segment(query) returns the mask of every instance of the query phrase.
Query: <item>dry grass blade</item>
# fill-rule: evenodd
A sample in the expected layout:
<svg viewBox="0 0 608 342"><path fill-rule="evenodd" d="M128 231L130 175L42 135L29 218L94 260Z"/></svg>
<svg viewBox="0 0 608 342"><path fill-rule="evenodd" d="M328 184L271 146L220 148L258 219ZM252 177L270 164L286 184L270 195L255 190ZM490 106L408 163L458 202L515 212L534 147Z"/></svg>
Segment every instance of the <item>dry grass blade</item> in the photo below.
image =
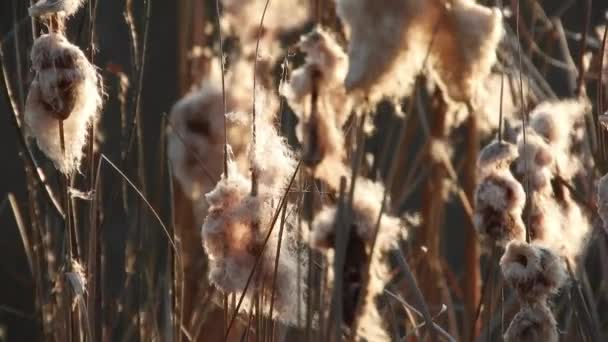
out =
<svg viewBox="0 0 608 342"><path fill-rule="evenodd" d="M163 229L166 237L169 242L177 255L178 251L174 241L169 232L169 230L159 215L144 195L130 179L109 159L103 154L101 154L101 160L107 163L127 182L140 198L146 205L152 213L157 221Z"/></svg>
<svg viewBox="0 0 608 342"><path fill-rule="evenodd" d="M20 234L30 270L31 273L34 274L34 260L32 250L32 246L30 243L24 220L16 198L13 193L9 193L7 198L10 203L11 208Z"/></svg>

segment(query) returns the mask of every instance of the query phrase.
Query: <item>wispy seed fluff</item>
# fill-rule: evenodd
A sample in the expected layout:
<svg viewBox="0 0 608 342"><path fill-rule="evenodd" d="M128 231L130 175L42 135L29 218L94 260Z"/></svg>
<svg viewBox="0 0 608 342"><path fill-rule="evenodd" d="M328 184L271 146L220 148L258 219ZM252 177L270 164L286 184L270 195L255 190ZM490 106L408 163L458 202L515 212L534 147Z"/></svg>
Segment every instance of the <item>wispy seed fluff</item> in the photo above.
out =
<svg viewBox="0 0 608 342"><path fill-rule="evenodd" d="M569 180L576 174L581 171L582 164L580 160L581 155L575 155L572 150L576 142L582 139L584 124L584 116L589 107L589 103L584 100L561 100L563 101L545 102L538 105L530 114L530 127L539 135L543 138L552 151L555 161L556 172L562 177Z"/></svg>
<svg viewBox="0 0 608 342"><path fill-rule="evenodd" d="M276 212L287 183L295 168L295 161L291 152L277 132L270 115L261 117L257 123L257 139L256 148L249 151L251 168L257 172L259 187L257 196L251 196L251 179L238 172L234 164L230 164L228 177L223 177L211 192L206 195L209 206L209 213L202 228L203 245L209 258L210 266L209 276L212 283L220 290L227 293L241 293L246 285L247 279L255 263L256 258L262 253L261 261L255 273L246 295L242 310L248 310L256 292L263 291L266 298L270 297L278 239L280 219L271 229L272 219ZM276 276L277 282L273 317L289 324L296 324L298 315L303 318L303 313L297 313L298 301L303 301L304 291L297 297L298 284L306 284L306 279L297 276L297 264L303 269L307 267L305 261L298 258L298 241L294 225L288 222L282 237L280 260ZM263 243L271 228L270 239L263 250ZM265 304L265 312L268 312L269 301ZM292 221L294 216L290 215L287 221Z"/></svg>
<svg viewBox="0 0 608 342"><path fill-rule="evenodd" d="M541 302L546 300L550 296L556 294L565 282L567 277L566 270L566 265L562 259L550 249L535 243L528 244L524 241L513 241L508 244L504 254L501 258L500 263L501 268L505 281L513 288L517 291L518 297L522 302L527 303Z"/></svg>
<svg viewBox="0 0 608 342"><path fill-rule="evenodd" d="M482 82L488 76L495 59L495 51L502 35L502 18L499 11L481 6L470 0L457 0L446 6L445 1L435 0L385 0L373 3L365 0L341 0L337 2L338 14L345 24L350 38L349 51L350 64L345 83L348 90L363 90L365 94L373 90L386 96L406 95L416 74L421 68L432 42L430 55L433 66L433 74L447 95L455 101L465 101L471 99Z"/></svg>
<svg viewBox="0 0 608 342"><path fill-rule="evenodd" d="M567 101L541 103L530 115L530 125L526 129L526 143L524 144L523 133L518 138L520 157L516 162L516 171L518 179L523 183L530 185L528 212L524 213L532 239L552 248L571 262L572 267L576 267L576 259L585 248L591 226L588 217L584 213L580 205L573 200L568 188L558 181L558 177L568 182L583 171L584 151L575 149L580 139L579 132L583 124L583 116L588 107L584 101L567 100Z"/></svg>
<svg viewBox="0 0 608 342"><path fill-rule="evenodd" d="M419 36L416 27L416 20L422 16L426 17L433 6L427 4L427 0L384 0L371 2L366 0L337 0L337 13L343 22L349 42L348 52L349 60L348 72L346 76L345 83L347 90L359 90L373 97L392 96L400 96L408 93L417 70L421 67L425 49L422 48L429 39L424 35Z"/></svg>
<svg viewBox="0 0 608 342"><path fill-rule="evenodd" d="M173 167L173 171L183 190L191 199L196 200L213 188L215 181L219 179L223 170L224 114L220 75L212 69L211 73L201 82L200 88L193 91L180 100L173 106L169 118L170 124L167 130L168 138L168 155ZM227 131L233 157L241 170L245 171L247 166L244 156L249 140L249 130L245 125L228 114L227 119ZM233 87L227 87L226 92L226 111L244 110L250 104L234 97Z"/></svg>
<svg viewBox="0 0 608 342"><path fill-rule="evenodd" d="M434 73L439 84L451 100L462 102L474 99L479 88L490 73L491 68L496 59L496 50L503 34L502 19L499 9L485 7L477 4L472 0L453 0L444 10L432 25L437 24L431 56Z"/></svg>
<svg viewBox="0 0 608 342"><path fill-rule="evenodd" d="M510 240L525 240L525 228L522 218L522 214L525 204L526 196L523 188L510 171L510 165L518 155L516 147L512 143L494 141L485 147L480 154L477 166L478 182L475 194L475 205L474 222L477 230L485 244L494 244L504 247Z"/></svg>
<svg viewBox="0 0 608 342"><path fill-rule="evenodd" d="M384 214L379 227L376 246L370 258L369 254L380 210L384 188L381 184L373 182L367 179L359 178L356 183L351 216L351 230L346 251L346 262L344 267L343 290L343 323L349 326L354 322L356 305L361 294L361 288L364 276L363 272L365 263L369 260L370 277L365 297L362 302L362 309L356 334L357 338L372 341L388 341L390 337L385 320L377 302L390 280L391 270L388 259L389 252L397 248L400 241L407 237L407 231L398 218ZM329 263L333 265L334 251L336 241L337 207L333 205L326 207L316 215L312 228L311 243L313 247L325 252ZM329 283L333 282L333 270L330 266Z"/></svg>
<svg viewBox="0 0 608 342"><path fill-rule="evenodd" d="M604 229L608 229L608 174L602 177L599 181L597 189L597 197L598 213L604 225Z"/></svg>
<svg viewBox="0 0 608 342"><path fill-rule="evenodd" d="M296 131L299 141L303 143L305 154L313 154L316 171L322 179L324 174L342 169L344 154L344 140L342 128L350 112L351 106L344 87L343 82L348 66L347 56L333 38L320 27L301 38L299 45L301 50L306 53L305 64L293 71L288 82L281 85L281 92L288 100L299 119ZM311 117L312 106L311 101L312 92L315 87L317 92L315 115Z"/></svg>
<svg viewBox="0 0 608 342"><path fill-rule="evenodd" d="M31 54L32 67L35 72L35 78L30 86L25 109L25 122L31 135L36 138L38 146L54 163L56 168L63 173L67 174L77 170L81 161L89 127L98 114L102 104L102 99L99 76L95 68L87 59L83 52L76 46L72 44L61 34L52 33L40 36L34 43ZM64 124L65 154L62 150L60 139L60 121Z"/></svg>
<svg viewBox="0 0 608 342"><path fill-rule="evenodd" d="M57 13L69 17L73 15L83 6L84 0L39 0L32 6L28 10L30 16L44 16L51 15Z"/></svg>
<svg viewBox="0 0 608 342"><path fill-rule="evenodd" d="M547 342L557 342L559 338L557 327L557 323L551 311L546 303L537 303L530 305L526 305L516 314L504 335L505 342L536 342L540 341Z"/></svg>

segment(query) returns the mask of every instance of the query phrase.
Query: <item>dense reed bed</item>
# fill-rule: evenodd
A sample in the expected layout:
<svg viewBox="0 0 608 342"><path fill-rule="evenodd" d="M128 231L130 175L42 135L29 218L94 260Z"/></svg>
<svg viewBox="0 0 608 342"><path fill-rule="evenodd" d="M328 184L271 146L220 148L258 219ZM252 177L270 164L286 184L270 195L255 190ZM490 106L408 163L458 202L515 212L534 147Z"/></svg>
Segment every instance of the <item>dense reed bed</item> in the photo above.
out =
<svg viewBox="0 0 608 342"><path fill-rule="evenodd" d="M357 0L186 0L167 5L156 0L126 0L111 4L96 0L11 1L0 8L2 120L10 133L1 137L7 178L15 163L21 175L0 193L0 220L5 236L0 267L4 288L20 287L0 294L0 340L97 341L603 341L608 335L608 178L607 127L608 119L608 6L591 1Z"/></svg>

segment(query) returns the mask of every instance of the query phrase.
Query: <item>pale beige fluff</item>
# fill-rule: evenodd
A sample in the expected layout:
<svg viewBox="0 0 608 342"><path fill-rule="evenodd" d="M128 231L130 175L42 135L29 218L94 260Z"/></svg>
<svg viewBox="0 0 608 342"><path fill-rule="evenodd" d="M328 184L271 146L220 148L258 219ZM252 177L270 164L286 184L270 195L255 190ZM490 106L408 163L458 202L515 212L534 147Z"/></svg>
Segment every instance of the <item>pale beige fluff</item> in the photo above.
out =
<svg viewBox="0 0 608 342"><path fill-rule="evenodd" d="M440 6L438 1L414 0L384 0L378 1L356 0L337 0L337 12L344 25L349 41L348 53L349 57L349 68L345 81L345 85L348 90L359 90L372 100L376 100L383 96L392 96L399 97L408 93L417 73L421 68L425 53L430 42L430 29L437 20Z"/></svg>
<svg viewBox="0 0 608 342"><path fill-rule="evenodd" d="M555 172L560 174L565 179L570 180L575 174L579 172L582 166L580 161L580 157L572 153L572 148L573 144L576 140L577 127L582 128L584 124L584 116L589 108L589 103L583 100L561 100L563 101L545 102L538 105L530 114L530 127L539 135L543 138L552 151L557 170Z"/></svg>
<svg viewBox="0 0 608 342"><path fill-rule="evenodd" d="M599 180L597 188L597 197L598 213L603 222L604 228L608 230L608 174L605 175Z"/></svg>
<svg viewBox="0 0 608 342"><path fill-rule="evenodd" d="M493 141L484 147L480 152L477 162L477 172L479 176L484 176L495 172L496 171L501 171L508 170L511 164L516 160L519 155L517 147L513 144L505 141L502 142L498 141Z"/></svg>
<svg viewBox="0 0 608 342"><path fill-rule="evenodd" d="M274 112L265 111L266 108L258 108L256 122L256 147L250 145L247 152L249 167L257 177L258 189L256 196L251 195L252 178L243 176L231 161L228 176L223 178L206 197L209 204L209 213L202 228L203 243L210 260L210 280L220 289L225 292L242 292L249 274L258 256L263 252L263 256L255 274L251 288L246 294L246 303L242 308L246 311L250 306L246 304L251 301L257 291L267 291L264 296L269 297L271 289L266 285L273 279L274 267L280 220L276 221L265 249L263 243L271 228L273 218L290 179L295 170L296 163L293 153L274 126ZM283 236L280 262L278 267L274 317L290 324L296 323L298 315L296 311L298 301L303 300L294 295L298 283L305 284L306 279L298 279L296 273L298 262L304 270L306 266L303 260L298 259L296 230L288 223ZM233 113L234 120L246 120L249 114Z"/></svg>
<svg viewBox="0 0 608 342"><path fill-rule="evenodd" d="M529 191L535 191L550 192L550 181L553 177L553 171L555 167L555 160L553 152L550 147L541 136L528 128L526 131L525 144L523 134L520 134L517 141L520 156L516 162L516 172L519 178L523 180L526 176L529 183Z"/></svg>
<svg viewBox="0 0 608 342"><path fill-rule="evenodd" d="M528 303L535 302L540 302L557 293L564 284L567 278L565 262L554 252L550 249L535 243L528 244L524 241L513 241L508 244L504 253L500 260L500 264L504 279L508 284L516 290L520 301Z"/></svg>
<svg viewBox="0 0 608 342"><path fill-rule="evenodd" d="M592 226L589 217L583 212L583 208L573 199L571 193L567 188L564 187L560 190L563 192L558 200L559 210L561 211L563 218L561 221L561 236L554 240L554 247L561 255L567 259L575 270L580 261L578 258L587 246L591 234Z"/></svg>
<svg viewBox="0 0 608 342"><path fill-rule="evenodd" d="M173 107L169 118L170 124L167 129L168 141L168 156L172 164L175 178L179 181L183 191L193 200L200 199L202 195L213 188L215 180L219 179L223 169L224 119L221 85L216 78L211 77L203 81L200 88L193 91L177 102ZM227 125L228 140L232 148L231 151L241 170L247 170L245 151L249 142L250 131L247 125L228 116L226 121ZM246 105L236 101L229 87L226 93L227 105L227 112Z"/></svg>
<svg viewBox="0 0 608 342"><path fill-rule="evenodd" d="M241 294L246 285L247 280L259 254L263 252L261 259L241 307L243 311L248 310L256 292L265 291L264 296L268 297L271 293L271 282L274 276L274 262L277 251L280 220L276 221L267 244L263 250L263 243L270 230L273 217L278 209L279 198L268 192L262 192L254 197L250 195L250 180L235 171L230 171L228 178L224 177L206 197L209 203L209 213L202 228L203 243L210 262L209 278L211 282L223 292ZM279 263L276 276L277 282L273 317L289 324L296 324L298 315L296 311L298 301L303 301L304 289L299 298L297 294L298 283L306 285L305 272L301 273L301 279L297 278L297 265L300 264L301 269L306 269L306 261L299 259L297 233L292 222L295 217L291 214L283 231ZM269 302L263 304L267 314ZM232 162L229 169L234 170Z"/></svg>
<svg viewBox="0 0 608 342"><path fill-rule="evenodd" d="M299 120L296 131L299 140L304 146L304 152L314 159L317 173L322 174L337 171L344 158L344 140L342 128L351 110L350 101L346 94L343 83L347 68L347 57L343 50L328 33L319 28L301 38L299 46L306 55L305 64L293 71L288 83L281 85L281 93L288 99L290 106L294 109ZM313 86L317 87L316 113L311 118L311 95Z"/></svg>
<svg viewBox="0 0 608 342"><path fill-rule="evenodd" d="M347 264L350 271L358 270L368 257L370 261L370 278L365 297L362 303L361 313L356 334L358 339L365 339L371 341L389 340L390 336L386 328L386 323L376 303L377 297L382 295L383 291L390 280L391 270L388 260L388 253L398 247L399 242L407 237L407 230L398 218L384 214L380 222L376 246L370 259L368 254L372 243L379 214L384 189L382 185L363 178L359 178L355 187L352 212L349 216L351 220L351 235L347 252ZM324 207L315 217L312 227L312 232L310 241L312 246L326 252L330 265L333 261L333 251L335 244L337 213L336 205ZM333 280L333 268L329 271L330 287Z"/></svg>
<svg viewBox="0 0 608 342"><path fill-rule="evenodd" d="M464 102L475 99L477 91L482 85L496 59L496 50L503 34L502 17L499 10L495 8L488 8L477 4L471 0L453 0L439 21L431 55L432 71L445 94L454 101Z"/></svg>
<svg viewBox="0 0 608 342"><path fill-rule="evenodd" d="M492 245L505 246L510 240L525 240L525 227L522 217L526 198L524 190L522 186L508 170L503 170L497 171L482 178L477 185L475 192L475 209L473 219L476 228L485 245Z"/></svg>
<svg viewBox="0 0 608 342"><path fill-rule="evenodd" d="M348 66L347 56L332 36L321 28L317 28L300 39L299 47L306 55L305 63L293 71L288 82L281 85L280 93L287 98L291 107L295 110L300 120L305 120L310 111L310 96L315 80L318 91L318 97L317 109L322 117L326 117L338 127L343 125L350 111L350 101L346 94L343 83L345 78ZM314 80L315 74L318 79Z"/></svg>
<svg viewBox="0 0 608 342"><path fill-rule="evenodd" d="M99 112L102 104L102 93L99 76L94 66L90 64L83 52L76 46L67 41L65 37L59 34L45 34L36 39L32 48L31 56L32 68L36 73L28 94L25 111L25 121L29 134L35 138L39 147L54 163L56 168L66 174L77 171L83 156L83 149L87 141L88 129ZM65 146L65 153L62 152L60 140L60 119L63 123Z"/></svg>
<svg viewBox="0 0 608 342"><path fill-rule="evenodd" d="M557 323L549 307L544 303L529 305L524 305L518 313L514 317L504 335L505 342L536 342L540 341L547 342L555 342L559 341L559 337L557 327Z"/></svg>
<svg viewBox="0 0 608 342"><path fill-rule="evenodd" d="M522 217L526 196L523 187L515 178L510 170L511 163L515 161L518 156L518 151L515 145L508 142L493 141L481 150L477 163L477 175L478 179L474 197L475 203L474 224L485 244L504 246L511 240L525 240L525 227Z"/></svg>
<svg viewBox="0 0 608 342"><path fill-rule="evenodd" d="M82 6L85 0L39 0L28 9L29 15L32 16L46 16L58 13L65 16L69 17L75 14Z"/></svg>

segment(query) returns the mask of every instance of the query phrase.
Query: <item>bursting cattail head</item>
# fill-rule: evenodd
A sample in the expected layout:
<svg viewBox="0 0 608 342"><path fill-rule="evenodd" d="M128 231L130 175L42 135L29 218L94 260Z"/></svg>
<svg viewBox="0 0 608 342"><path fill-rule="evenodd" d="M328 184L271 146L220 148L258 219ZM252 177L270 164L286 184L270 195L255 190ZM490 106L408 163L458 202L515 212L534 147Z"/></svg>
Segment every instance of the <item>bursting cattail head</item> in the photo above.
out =
<svg viewBox="0 0 608 342"><path fill-rule="evenodd" d="M483 177L477 186L475 193L475 207L474 220L475 226L482 239L489 243L504 247L510 240L525 240L525 226L521 216L524 209L526 197L523 187L513 176L508 170L505 171L495 172Z"/></svg>
<svg viewBox="0 0 608 342"><path fill-rule="evenodd" d="M84 0L39 0L28 9L29 15L34 17L39 17L52 15L57 13L64 16L69 17L73 15L83 6Z"/></svg>
<svg viewBox="0 0 608 342"><path fill-rule="evenodd" d="M378 227L376 245L371 256L369 255L379 217L384 187L380 184L359 177L356 184L352 210L349 214L350 234L346 239L346 260L343 271L342 293L343 324L351 326L355 318L357 301L361 300L362 305L360 313L358 329L355 333L357 337L367 340L389 340L390 336L386 325L378 306L378 301L391 278L391 268L389 264L388 255L391 250L398 248L399 242L407 237L407 231L398 218L383 214ZM312 225L311 246L325 252L331 265L336 245L337 231L337 224L341 224L337 207L333 205L324 208L316 215ZM364 277L364 265L369 261L369 280L365 293L365 298L359 298ZM329 285L333 282L334 276L330 268Z"/></svg>
<svg viewBox="0 0 608 342"><path fill-rule="evenodd" d="M584 100L564 100L552 102L544 102L538 105L530 114L530 126L537 134L541 136L550 148L555 160L556 171L565 179L570 179L581 170L582 164L578 156L574 155L572 152L573 145L582 139L581 135L584 125L584 116L590 106L588 102Z"/></svg>
<svg viewBox="0 0 608 342"><path fill-rule="evenodd" d="M501 257L500 264L504 279L507 283L517 291L518 297L523 303L534 302L538 302L558 292L565 282L567 277L566 272L566 267L564 261L550 249L535 243L529 244L524 241L512 241L507 246L503 256Z"/></svg>
<svg viewBox="0 0 608 342"><path fill-rule="evenodd" d="M431 24L437 25L431 56L433 67L432 71L447 97L455 101L464 102L474 99L478 89L489 74L492 66L497 58L495 53L503 33L502 24L502 17L499 10L485 7L470 0L456 0L446 7L436 23Z"/></svg>
<svg viewBox="0 0 608 342"><path fill-rule="evenodd" d="M505 342L535 342L539 341L550 342L555 342L559 341L559 337L557 328L557 324L552 312L545 303L537 303L530 305L524 305L513 319L504 335Z"/></svg>
<svg viewBox="0 0 608 342"><path fill-rule="evenodd" d="M519 134L518 141L519 158L516 162L515 171L519 179L528 178L531 191L541 191L545 192L550 191L550 182L553 177L553 171L555 160L551 149L541 136L531 130L527 129L525 143L524 142L523 134Z"/></svg>
<svg viewBox="0 0 608 342"><path fill-rule="evenodd" d="M40 36L34 43L31 54L32 67L36 74L29 91L26 106L25 122L31 135L36 138L39 147L54 163L57 169L66 174L77 170L83 155L83 148L86 143L88 129L99 112L102 102L102 91L100 85L100 79L94 66L90 64L83 52L76 46L68 42L66 38L60 34L51 33ZM60 135L60 122L63 126L65 144L62 151Z"/></svg>
<svg viewBox="0 0 608 342"><path fill-rule="evenodd" d="M480 152L477 163L478 174L483 175L502 170L508 170L511 164L518 156L518 151L516 146L508 142L494 141L484 147Z"/></svg>
<svg viewBox="0 0 608 342"><path fill-rule="evenodd" d="M210 261L209 280L224 293L243 293L250 273L253 269L257 258L261 258L245 297L242 310L247 312L256 294L263 290L263 297L269 298L272 289L270 285L275 277L277 282L273 317L291 325L296 324L298 315L303 315L297 312L298 301L304 301L306 279L304 272L297 276L298 263L301 269L306 269L306 262L301 256L293 215L288 215L281 240L281 249L277 250L280 232L279 220L273 225L272 219L277 209L278 199L273 193L262 192L265 188L261 188L257 196L250 196L250 180L231 170L228 178L224 177L206 197L209 203L209 213L202 227L203 244ZM274 269L275 257L280 251L280 256L276 275ZM268 312L268 303L264 302L264 313ZM270 237L265 247L264 242L269 233ZM298 295L298 282L302 292ZM229 169L234 170L232 162Z"/></svg>

